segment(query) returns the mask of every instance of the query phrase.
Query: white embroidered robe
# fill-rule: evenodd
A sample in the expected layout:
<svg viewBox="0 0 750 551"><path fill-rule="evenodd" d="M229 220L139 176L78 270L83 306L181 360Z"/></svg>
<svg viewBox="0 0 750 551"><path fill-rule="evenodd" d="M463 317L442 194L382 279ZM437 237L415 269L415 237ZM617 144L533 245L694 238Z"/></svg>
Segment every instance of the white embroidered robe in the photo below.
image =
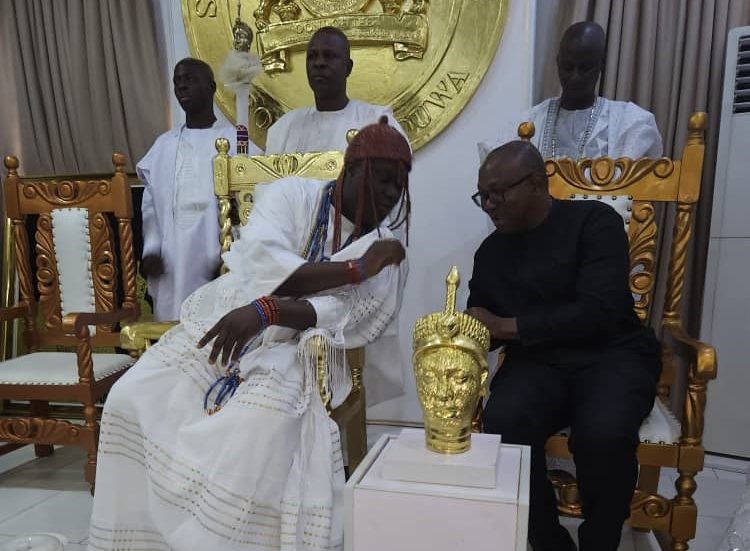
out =
<svg viewBox="0 0 750 551"><path fill-rule="evenodd" d="M566 156L574 158L608 156L612 158L627 157L633 158L644 157L660 157L662 153L662 139L652 114L631 102L617 101L599 98L602 103L601 109L594 121L593 127L583 148L583 155L579 155L579 146L578 141L585 131L593 108L576 111L571 111L560 108L557 117L557 135L555 151L555 158ZM552 138L555 133L555 114L559 105L559 98L548 98L530 109L515 121L505 126L497 139L479 143L479 154L482 161L492 149L506 142L519 139L517 129L521 122L532 121L535 126L535 133L531 141L540 151L544 158L552 158Z"/></svg>
<svg viewBox="0 0 750 551"><path fill-rule="evenodd" d="M347 144L346 135L349 130L362 128L367 125L377 123L382 115L388 116L390 125L398 129L402 135L407 136L396 120L390 108L383 106L369 104L361 101L350 99L346 107L337 111L320 111L313 107L308 107L292 110L284 115L270 127L268 131L265 151L266 155L299 152L336 151L345 151Z"/></svg>
<svg viewBox="0 0 750 551"><path fill-rule="evenodd" d="M143 255L155 254L162 257L165 267L165 274L148 280L149 292L153 299L155 320L178 320L181 303L191 293L214 277L220 261L219 231L217 203L214 193L212 159L216 155L215 142L217 138L224 137L230 140L232 154L235 148L236 130L230 124L217 121L210 129L191 129L183 125L159 136L152 147L136 166L138 175L145 185L142 206L144 247Z"/></svg>
<svg viewBox="0 0 750 551"><path fill-rule="evenodd" d="M244 551L341 549L343 534L343 495L344 477L338 428L323 408L315 381L315 358L305 353L304 341L316 334L324 335L334 351L335 403L341 403L351 387L342 347L359 347L375 339L385 328L396 311L405 273L392 265L358 286L344 286L308 298L317 312L317 327L301 333L274 326L265 331L262 342L242 357L239 367L245 380L220 411L210 416L204 410L204 393L225 370L207 362L210 346L200 350L194 345L225 313L272 292L307 260L302 256L311 235L325 182L295 178L280 179L257 204L239 239L225 257L230 272L200 288L183 303L180 325L168 332L118 381L107 398L101 424L96 488L89 540L89 550L240 550ZM379 236L376 229L333 256L333 260L358 259ZM331 216L326 249L329 255L334 228ZM383 238L392 236L387 228L379 229ZM350 225L341 232L346 240Z"/></svg>

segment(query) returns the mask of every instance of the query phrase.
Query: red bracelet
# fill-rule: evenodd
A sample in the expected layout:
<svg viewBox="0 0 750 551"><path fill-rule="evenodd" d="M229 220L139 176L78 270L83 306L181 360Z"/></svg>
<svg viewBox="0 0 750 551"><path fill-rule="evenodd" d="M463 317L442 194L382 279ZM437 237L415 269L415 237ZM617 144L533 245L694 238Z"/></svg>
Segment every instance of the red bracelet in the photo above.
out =
<svg viewBox="0 0 750 551"><path fill-rule="evenodd" d="M362 282L365 278L364 267L362 259L357 259L355 260L350 260L346 262L346 270L349 280L351 284L358 284Z"/></svg>

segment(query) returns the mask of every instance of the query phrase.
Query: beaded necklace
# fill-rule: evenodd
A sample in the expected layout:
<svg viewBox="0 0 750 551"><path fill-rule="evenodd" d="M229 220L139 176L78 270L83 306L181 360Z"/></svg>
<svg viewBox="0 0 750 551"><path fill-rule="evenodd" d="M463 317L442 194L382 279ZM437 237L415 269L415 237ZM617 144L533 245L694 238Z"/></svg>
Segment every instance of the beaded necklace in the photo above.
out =
<svg viewBox="0 0 750 551"><path fill-rule="evenodd" d="M204 397L204 408L210 416L220 410L226 400L232 397L239 386L244 380L240 375L239 363L241 359L253 346L262 335L265 330L265 326L249 342L244 345L237 359L228 366L224 375L220 376L209 388ZM323 253L328 233L328 223L330 215L330 210L333 199L333 192L336 182L332 181L326 185L323 191L314 228L307 243L302 256L306 258L308 262L323 262L331 260ZM212 400L210 399L215 390L215 395ZM211 400L212 405L208 406Z"/></svg>
<svg viewBox="0 0 750 551"><path fill-rule="evenodd" d="M554 98L550 103L547 119L547 127L545 130L545 138L550 135L550 141L549 156L554 159L557 158L557 139L558 121L560 109L560 102L558 98ZM591 108L586 127L579 137L576 147L577 151L577 158L582 158L584 155L585 147L591 136L592 132L601 112L604 103L600 97L596 97L594 104ZM544 147L545 153L547 153L547 147Z"/></svg>

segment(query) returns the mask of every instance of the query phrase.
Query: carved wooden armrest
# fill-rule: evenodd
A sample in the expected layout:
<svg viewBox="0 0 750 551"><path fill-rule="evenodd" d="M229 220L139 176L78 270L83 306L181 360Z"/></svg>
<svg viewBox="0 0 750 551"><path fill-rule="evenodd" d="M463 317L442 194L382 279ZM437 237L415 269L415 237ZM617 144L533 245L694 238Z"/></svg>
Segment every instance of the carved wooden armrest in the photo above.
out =
<svg viewBox="0 0 750 551"><path fill-rule="evenodd" d="M136 308L124 308L113 311L101 313L72 313L65 315L62 321L63 330L69 334L73 334L78 341L76 350L79 379L79 383L93 385L95 381L93 370L93 361L89 325L106 325L113 326L121 321L134 318L137 314Z"/></svg>
<svg viewBox="0 0 750 551"><path fill-rule="evenodd" d="M179 323L178 321L170 321L166 322L138 322L122 326L120 333L120 345L124 349L136 352L139 354L143 353L153 342L158 340L165 333Z"/></svg>
<svg viewBox="0 0 750 551"><path fill-rule="evenodd" d="M78 338L89 338L89 331L88 327L92 325L114 325L124 320L135 318L137 314L135 308L123 308L109 312L95 313L91 312L75 313L71 313L64 316L62 323L63 330L67 333L75 335Z"/></svg>
<svg viewBox="0 0 750 551"><path fill-rule="evenodd" d="M28 310L27 306L15 306L11 307L5 308L0 308L0 322L9 321L16 319L22 318L27 314Z"/></svg>
<svg viewBox="0 0 750 551"><path fill-rule="evenodd" d="M716 352L715 348L689 336L678 321L667 322L663 324L664 335L671 350L688 365L688 376L683 415L681 443L700 446L702 439L706 398L706 389L708 381L716 378L717 372Z"/></svg>

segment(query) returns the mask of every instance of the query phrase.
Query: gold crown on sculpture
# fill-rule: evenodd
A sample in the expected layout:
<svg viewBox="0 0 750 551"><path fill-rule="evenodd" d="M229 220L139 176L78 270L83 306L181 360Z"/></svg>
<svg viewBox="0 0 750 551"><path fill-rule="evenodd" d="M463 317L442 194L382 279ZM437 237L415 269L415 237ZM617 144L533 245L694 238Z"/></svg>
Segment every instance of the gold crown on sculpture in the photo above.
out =
<svg viewBox="0 0 750 551"><path fill-rule="evenodd" d="M453 266L446 279L447 289L446 302L444 311L427 315L417 320L413 333L413 347L415 354L419 354L423 349L432 347L449 345L464 348L486 364L486 360L490 344L490 333L486 326L471 316L456 311L455 306L457 289L459 281L458 268Z"/></svg>
<svg viewBox="0 0 750 551"><path fill-rule="evenodd" d="M487 358L490 344L490 332L482 323L467 315L455 311L456 295L459 279L458 269L454 266L446 279L447 294L444 311L423 316L415 324L413 335L413 365L418 395L423 412L427 448L438 453L454 454L463 453L470 448L473 416L481 397L485 395L488 372Z"/></svg>

